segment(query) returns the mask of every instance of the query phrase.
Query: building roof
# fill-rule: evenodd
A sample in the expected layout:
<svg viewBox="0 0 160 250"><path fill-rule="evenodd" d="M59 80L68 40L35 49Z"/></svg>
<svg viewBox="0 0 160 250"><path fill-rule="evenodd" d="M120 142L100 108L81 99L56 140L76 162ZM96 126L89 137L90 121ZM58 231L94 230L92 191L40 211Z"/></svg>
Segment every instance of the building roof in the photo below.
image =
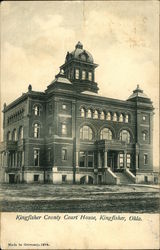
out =
<svg viewBox="0 0 160 250"><path fill-rule="evenodd" d="M90 63L94 63L93 56L87 51L83 49L83 47L82 43L78 42L75 47L75 50L70 53L68 52L66 56L66 62L67 62L72 59L76 59L81 61Z"/></svg>
<svg viewBox="0 0 160 250"><path fill-rule="evenodd" d="M55 77L55 79L50 83L53 84L57 82L69 84L72 84L69 79L65 77L63 70L61 70Z"/></svg>
<svg viewBox="0 0 160 250"><path fill-rule="evenodd" d="M141 90L138 84L137 87L133 92L131 96L129 96L129 98L127 100L135 99L139 97L141 98L150 99L145 93L144 94L142 88Z"/></svg>

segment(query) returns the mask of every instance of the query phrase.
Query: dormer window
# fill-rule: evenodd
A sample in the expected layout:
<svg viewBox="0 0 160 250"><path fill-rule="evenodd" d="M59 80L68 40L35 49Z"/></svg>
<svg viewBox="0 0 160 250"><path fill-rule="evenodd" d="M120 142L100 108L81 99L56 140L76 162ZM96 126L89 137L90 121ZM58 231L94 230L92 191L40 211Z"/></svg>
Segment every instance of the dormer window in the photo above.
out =
<svg viewBox="0 0 160 250"><path fill-rule="evenodd" d="M92 72L88 72L88 80L91 81L92 81Z"/></svg>
<svg viewBox="0 0 160 250"><path fill-rule="evenodd" d="M86 78L86 71L84 70L82 70L82 80L85 80Z"/></svg>
<svg viewBox="0 0 160 250"><path fill-rule="evenodd" d="M79 69L76 69L75 72L75 78L78 79L79 79Z"/></svg>

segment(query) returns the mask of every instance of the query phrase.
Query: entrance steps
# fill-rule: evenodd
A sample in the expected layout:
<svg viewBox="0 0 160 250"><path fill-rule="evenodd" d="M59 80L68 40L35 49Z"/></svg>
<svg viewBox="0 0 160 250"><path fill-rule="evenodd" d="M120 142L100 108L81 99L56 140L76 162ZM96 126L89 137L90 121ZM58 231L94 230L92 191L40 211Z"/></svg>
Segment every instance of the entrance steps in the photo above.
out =
<svg viewBox="0 0 160 250"><path fill-rule="evenodd" d="M134 182L123 172L117 172L115 173L116 175L119 179L120 180L119 184L131 184Z"/></svg>

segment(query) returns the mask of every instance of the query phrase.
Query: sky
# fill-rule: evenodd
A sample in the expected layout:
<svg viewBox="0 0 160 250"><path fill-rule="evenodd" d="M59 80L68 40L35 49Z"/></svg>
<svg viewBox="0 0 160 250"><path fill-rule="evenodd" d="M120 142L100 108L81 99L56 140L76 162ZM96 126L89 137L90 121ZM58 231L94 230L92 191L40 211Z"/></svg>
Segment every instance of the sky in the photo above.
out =
<svg viewBox="0 0 160 250"><path fill-rule="evenodd" d="M9 103L19 97L22 93L26 92L29 84L32 85L33 90L44 91L59 71L59 66L63 64L67 51L73 51L76 44L79 40L83 44L84 48L92 54L95 62L99 65L96 71L96 81L100 89L99 93L103 96L125 100L129 97L138 84L151 99L155 108L154 123L154 165L159 165L159 135L159 59L158 55L159 47L159 10L158 1L56 1L3 1L1 4L1 110L4 102Z"/></svg>

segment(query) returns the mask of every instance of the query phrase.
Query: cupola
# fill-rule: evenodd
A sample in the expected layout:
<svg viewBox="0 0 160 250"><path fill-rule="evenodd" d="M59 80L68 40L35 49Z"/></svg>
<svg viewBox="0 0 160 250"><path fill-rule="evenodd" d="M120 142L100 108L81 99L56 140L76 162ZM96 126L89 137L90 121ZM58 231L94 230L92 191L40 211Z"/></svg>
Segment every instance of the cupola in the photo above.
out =
<svg viewBox="0 0 160 250"><path fill-rule="evenodd" d="M83 44L79 41L75 46L75 49L71 52L67 52L65 59L65 63L59 68L64 71L64 73L65 77L69 79L74 85L75 89L79 92L86 91L88 90L97 93L98 91L97 83L95 81L95 69L98 65L94 63L93 57L90 52L89 52L83 48Z"/></svg>

